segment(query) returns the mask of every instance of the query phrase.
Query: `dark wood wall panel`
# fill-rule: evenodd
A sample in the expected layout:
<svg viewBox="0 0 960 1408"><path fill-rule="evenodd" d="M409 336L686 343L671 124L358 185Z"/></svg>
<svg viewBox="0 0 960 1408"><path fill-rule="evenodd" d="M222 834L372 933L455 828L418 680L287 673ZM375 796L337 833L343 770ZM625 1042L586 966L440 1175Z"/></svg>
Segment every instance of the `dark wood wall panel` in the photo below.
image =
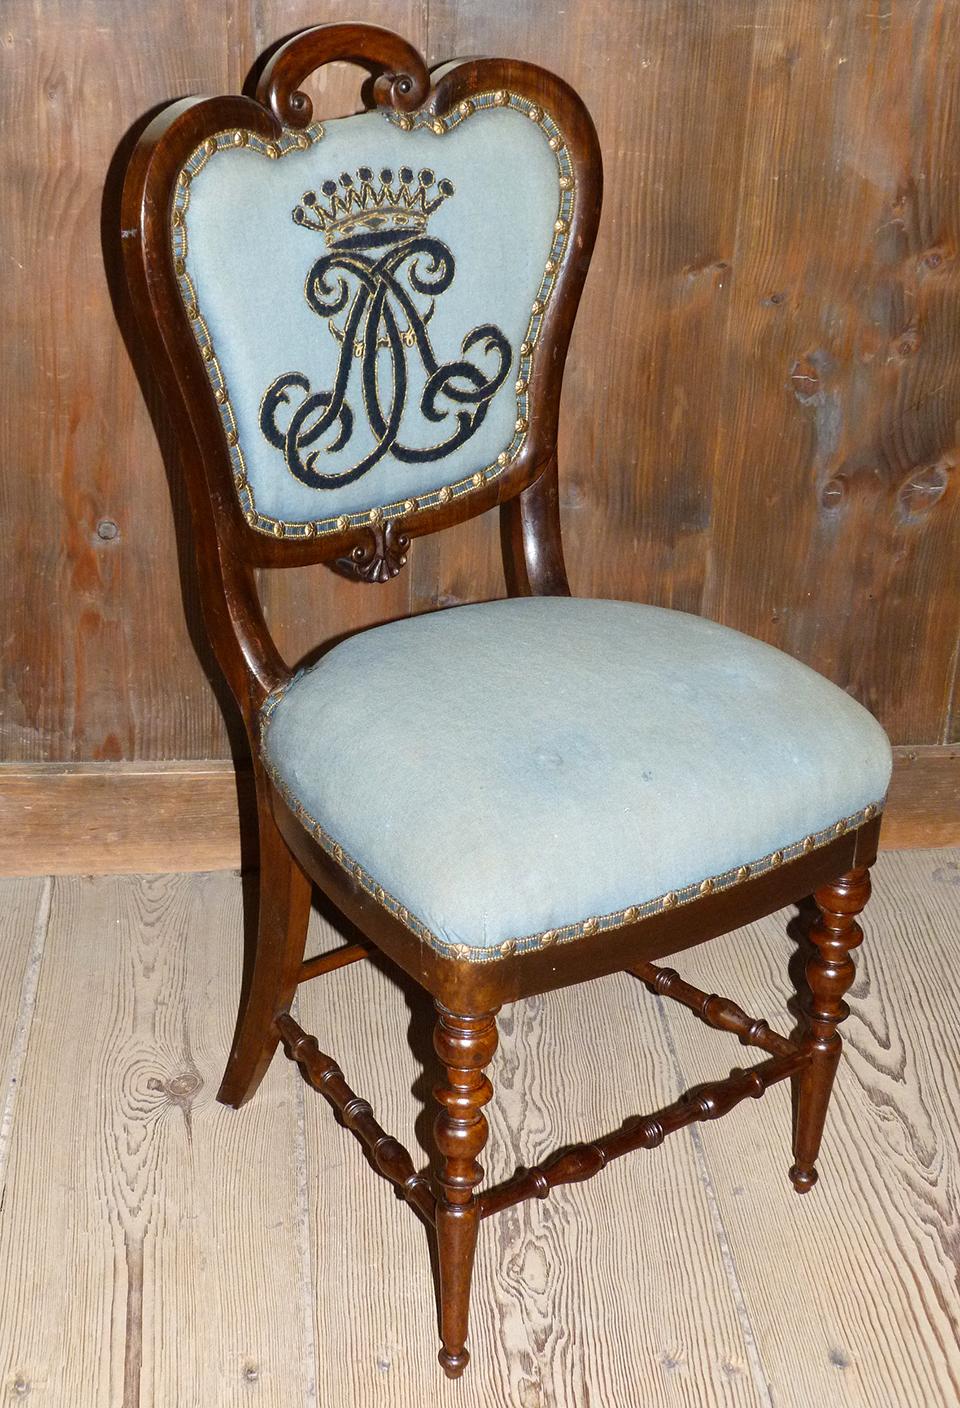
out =
<svg viewBox="0 0 960 1408"><path fill-rule="evenodd" d="M944 737L960 606L955 423L960 396L957 331L958 248L957 159L958 8L935 3L906 6L827 5L809 2L769 8L769 23L757 32L741 193L723 400L714 466L713 582L704 611L770 640L831 676L874 709L897 739L932 743Z"/></svg>
<svg viewBox="0 0 960 1408"><path fill-rule="evenodd" d="M395 0L389 7L364 0L246 0L78 0L68 7L7 0L0 37L0 311L5 335L0 377L2 640L1 761L136 761L228 757L233 728L198 619L188 524L170 428L143 373L119 276L118 191L123 159L144 116L171 97L237 88L266 45L316 19L369 19L402 31L435 61L459 54L514 54L554 68L580 89L595 117L605 155L607 196L600 238L569 360L561 430L562 510L574 590L674 605L749 630L817 666L870 705L901 744L958 741L960 720L953 703L960 631L957 474L960 377L960 0L571 0L561 9L543 0ZM323 569L265 576L266 609L291 660L347 629L438 605L503 594L496 514L413 548L409 569L385 589L350 583ZM351 110L357 79L334 71L314 84L316 104L327 114Z"/></svg>
<svg viewBox="0 0 960 1408"><path fill-rule="evenodd" d="M0 424L3 597L3 697L0 760L17 761L184 759L227 756L235 721L199 623L189 524L169 423L145 381L119 272L118 208L123 159L146 114L178 95L237 90L264 46L316 17L305 5L146 1L135 6L94 0L69 6L42 6L10 0L3 10L1 113L4 156L0 177L4 262L0 307L4 336ZM305 595L299 583L266 583L267 606L276 621L290 608L278 634L294 658L325 634L408 610L409 584L380 594L365 593L323 571ZM394 22L422 43L419 6L394 4ZM338 7L345 17L375 18L376 6L355 0ZM335 18L338 6L325 3L325 16Z"/></svg>
<svg viewBox="0 0 960 1408"><path fill-rule="evenodd" d="M631 0L566 8L563 23L546 22L540 0L500 7L448 0L431 6L431 57L447 53L516 53L561 73L579 89L594 117L605 158L605 208L598 243L567 367L561 429L562 505L570 579L577 594L635 597L698 612L702 606L712 502L711 455L721 383L714 370L727 316L729 273L737 221L737 167L744 142L743 94L754 34L753 5L636 4ZM443 591L455 601L474 583L465 566L469 541L465 532L457 545L441 543ZM491 563L497 524L488 522L473 529ZM485 594L503 593L502 574L488 573L481 580Z"/></svg>
<svg viewBox="0 0 960 1408"><path fill-rule="evenodd" d="M560 70L579 87L595 116L605 156L607 191L603 226L568 369L563 424L563 512L571 577L577 592L627 596L705 614L769 640L812 664L864 699L899 741L951 741L960 724L950 722L960 607L955 475L960 378L957 306L960 8L957 4L778 3L738 0L709 5L611 4L564 14L570 25L536 25L536 3L489 13L449 0L431 9L431 45L470 53L489 38ZM464 589L463 542L440 580L455 600Z"/></svg>
<svg viewBox="0 0 960 1408"><path fill-rule="evenodd" d="M10 0L4 7L0 112L4 157L1 180L4 263L0 292L4 345L0 423L2 463L3 699L3 759L15 761L187 757L225 749L226 739L219 709L186 628L170 488L148 414L117 325L101 248L102 192L114 153L129 126L165 98L222 82L227 65L223 32L196 8L160 4L44 6Z"/></svg>

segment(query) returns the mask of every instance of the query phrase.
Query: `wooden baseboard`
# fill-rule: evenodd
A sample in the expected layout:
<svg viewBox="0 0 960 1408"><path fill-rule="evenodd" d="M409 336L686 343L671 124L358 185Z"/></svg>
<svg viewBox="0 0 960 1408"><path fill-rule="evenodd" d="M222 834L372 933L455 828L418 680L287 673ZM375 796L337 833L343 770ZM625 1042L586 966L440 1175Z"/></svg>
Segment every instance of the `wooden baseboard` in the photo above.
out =
<svg viewBox="0 0 960 1408"><path fill-rule="evenodd" d="M881 848L888 849L934 848L960 845L960 746L938 745L907 745L894 748L894 768L881 835Z"/></svg>
<svg viewBox="0 0 960 1408"><path fill-rule="evenodd" d="M222 760L148 764L0 765L0 876L94 873L147 873L237 869L256 860L241 848L253 840L255 806L251 773ZM895 748L895 766L880 842L886 850L960 845L960 748L926 745Z"/></svg>
<svg viewBox="0 0 960 1408"><path fill-rule="evenodd" d="M255 834L255 805L252 772L238 769L228 759L173 763L0 765L0 875L152 873L237 869L243 861L239 813L243 808L246 842Z"/></svg>

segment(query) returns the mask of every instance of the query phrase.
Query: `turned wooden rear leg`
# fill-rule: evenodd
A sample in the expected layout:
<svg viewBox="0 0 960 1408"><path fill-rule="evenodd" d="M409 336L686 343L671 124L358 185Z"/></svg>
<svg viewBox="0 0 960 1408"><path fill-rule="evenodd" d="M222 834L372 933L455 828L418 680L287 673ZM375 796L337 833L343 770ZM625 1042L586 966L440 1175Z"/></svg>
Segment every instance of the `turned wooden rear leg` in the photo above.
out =
<svg viewBox="0 0 960 1408"><path fill-rule="evenodd" d="M252 1097L268 1068L280 1037L273 1024L277 1014L288 1009L297 987L303 957L312 897L312 886L289 851L275 824L269 804L269 784L261 773L257 778L260 865L258 918L251 973L242 993L234 1040L217 1099L236 1108Z"/></svg>
<svg viewBox="0 0 960 1408"><path fill-rule="evenodd" d="M855 869L813 895L822 914L809 934L815 948L805 970L811 993L808 1031L801 1046L811 1054L811 1061L800 1074L794 1147L795 1161L789 1174L797 1192L806 1193L818 1179L815 1163L820 1147L826 1113L842 1046L837 1027L850 1011L842 998L854 979L855 969L848 952L862 942L863 933L856 919L865 906L871 890L868 868Z"/></svg>
<svg viewBox="0 0 960 1408"><path fill-rule="evenodd" d="M497 1047L496 1011L478 1016L459 1016L437 1004L438 1016L434 1039L435 1049L446 1070L446 1080L435 1088L435 1097L442 1107L435 1121L435 1140L441 1157L436 1222L440 1286L440 1326L442 1345L438 1358L448 1378L460 1377L469 1359L466 1343L471 1279L479 1217L476 1189L484 1174L476 1158L485 1145L489 1128L481 1108L492 1098L492 1086L484 1071Z"/></svg>

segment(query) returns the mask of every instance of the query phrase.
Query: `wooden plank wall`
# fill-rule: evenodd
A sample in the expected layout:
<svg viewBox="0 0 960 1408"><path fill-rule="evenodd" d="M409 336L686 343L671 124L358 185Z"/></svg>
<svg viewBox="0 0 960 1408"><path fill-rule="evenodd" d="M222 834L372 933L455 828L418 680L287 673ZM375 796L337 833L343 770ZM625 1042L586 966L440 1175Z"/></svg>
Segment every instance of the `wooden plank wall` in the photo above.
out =
<svg viewBox="0 0 960 1408"><path fill-rule="evenodd" d="M405 33L432 61L458 54L505 53L544 64L571 80L593 110L605 155L607 198L599 243L569 361L562 426L562 512L575 591L674 605L749 631L806 660L863 700L903 746L960 742L960 712L953 706L960 624L957 474L960 409L960 0L566 0L430 0L329 0L321 7L298 0L79 0L67 7L6 0L0 35L0 312L5 340L0 372L0 577L3 592L0 763L148 763L229 758L237 727L199 625L188 521L170 428L137 351L119 269L118 202L123 163L147 115L180 94L236 90L265 46L317 19L374 19ZM494 517L416 544L409 569L387 587L346 583L324 569L273 576L263 586L283 646L292 658L345 628L503 591ZM337 73L317 84L322 112L349 110L354 88Z"/></svg>

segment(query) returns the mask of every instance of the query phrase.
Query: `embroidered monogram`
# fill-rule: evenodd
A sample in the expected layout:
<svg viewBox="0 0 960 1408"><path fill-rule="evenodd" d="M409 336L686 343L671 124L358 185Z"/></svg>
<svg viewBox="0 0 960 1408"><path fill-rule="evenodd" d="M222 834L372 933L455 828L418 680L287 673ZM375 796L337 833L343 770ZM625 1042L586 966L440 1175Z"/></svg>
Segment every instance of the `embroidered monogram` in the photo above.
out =
<svg viewBox="0 0 960 1408"><path fill-rule="evenodd" d="M439 363L427 331L439 296L451 286L456 270L454 255L443 242L425 233L429 216L455 192L452 183L423 168L415 180L412 168L381 169L377 184L370 167L359 167L356 180L348 173L324 182L319 193L307 191L293 213L294 223L323 235L329 251L316 260L307 276L304 295L310 308L326 321L340 348L332 389L314 392L307 376L297 371L281 374L266 390L260 408L259 427L269 444L283 453L291 474L312 488L333 488L355 482L387 454L408 465L441 460L469 440L483 422L491 401L508 375L513 349L502 331L491 323L473 328L462 340L459 358ZM416 349L426 378L418 403L423 420L440 425L453 414L456 428L430 447L416 447L400 442L409 382L407 351ZM357 368L364 411L376 444L353 465L341 470L321 468L321 455L341 452L353 438L356 415L347 395ZM468 357L479 350L481 357L497 359L490 373Z"/></svg>
<svg viewBox="0 0 960 1408"><path fill-rule="evenodd" d="M178 174L170 220L171 252L181 295L220 416L241 510L252 531L290 539L318 537L365 524L373 504L386 520L457 500L495 480L519 456L528 433L532 366L569 245L577 190L569 150L552 116L520 95L490 90L458 105L439 122L427 111L412 117L386 109L296 131L286 130L273 142L254 132L228 128L199 144ZM457 240L445 235L456 258L456 279L443 299L436 288L421 296L408 280L417 256L393 274L428 326L436 370L460 349L469 380L457 377L437 392L438 425L428 420L420 404L431 375L403 311L390 296L405 355L403 422L396 437L402 446L436 455L436 464L404 465L389 451L355 484L350 473L379 443L362 397L366 318L360 320L344 396L353 422L352 437L336 452L343 425L333 416L326 433L296 451L300 461L310 461L325 491L285 470L288 422L313 391L336 390L341 339L358 286L350 276L347 305L331 319L337 344L313 323L318 367L305 367L306 351L276 359L282 324L301 296L299 288L275 289L276 270L300 259L306 275L310 258L304 227L325 241L328 254L355 234L402 230L407 239L426 236L428 215L455 194ZM277 191L250 160L296 165L303 156L314 173L320 151L366 123L372 147L379 142L384 121L410 146L410 154L380 158L399 175L386 183L366 166L313 192L317 204L303 200L279 242L273 221ZM481 155L484 119L505 109L524 122L508 134L499 154L508 169L539 171L547 187L556 174L558 205L533 197L539 179L518 186L506 200L495 179L483 185L479 217L477 193L461 175L464 153L458 149L447 180L422 187L412 172L437 165L436 143L476 122ZM498 375L496 346L488 354L483 337L465 349L461 334L470 326L465 284L484 287L492 299L486 319L513 354L508 386ZM270 349L271 380L286 363L292 381L271 416L279 447L263 434L264 388L261 330ZM232 210L233 257L246 267L250 294L224 280L224 269L203 243L213 237L218 247L227 210ZM377 330L382 420L389 423L394 397L393 354L383 321ZM546 256L539 279L521 277L513 255L528 246L527 238L542 240ZM445 443L464 426L455 413L473 416L473 431L454 453ZM421 280L433 285L441 272L428 253L419 258ZM543 135L549 164L545 168L526 137L527 130ZM450 391L484 392L473 378L478 371L490 395L456 401ZM371 265L391 250L385 245L359 248ZM300 432L314 429L323 409L318 407ZM345 271L335 268L327 280L338 288ZM347 163L332 155L327 166L334 173ZM258 244L268 223L273 229L269 245ZM303 175L301 190L323 178ZM515 391L516 420L506 413ZM287 194L281 211L295 206Z"/></svg>

